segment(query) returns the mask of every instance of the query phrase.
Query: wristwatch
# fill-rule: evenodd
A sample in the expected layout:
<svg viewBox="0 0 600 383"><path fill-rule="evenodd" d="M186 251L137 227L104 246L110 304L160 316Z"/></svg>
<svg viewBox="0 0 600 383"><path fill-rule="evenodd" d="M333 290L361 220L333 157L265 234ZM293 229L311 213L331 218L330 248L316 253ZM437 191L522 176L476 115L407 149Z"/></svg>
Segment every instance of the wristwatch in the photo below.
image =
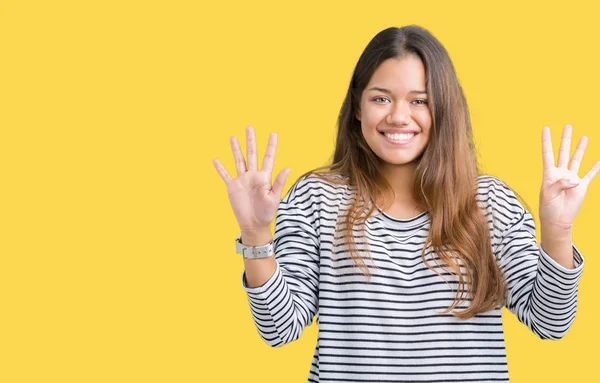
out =
<svg viewBox="0 0 600 383"><path fill-rule="evenodd" d="M274 255L274 250L273 241L263 246L247 246L241 243L241 234L235 239L236 245L236 253L243 255L244 259L253 259L266 258Z"/></svg>

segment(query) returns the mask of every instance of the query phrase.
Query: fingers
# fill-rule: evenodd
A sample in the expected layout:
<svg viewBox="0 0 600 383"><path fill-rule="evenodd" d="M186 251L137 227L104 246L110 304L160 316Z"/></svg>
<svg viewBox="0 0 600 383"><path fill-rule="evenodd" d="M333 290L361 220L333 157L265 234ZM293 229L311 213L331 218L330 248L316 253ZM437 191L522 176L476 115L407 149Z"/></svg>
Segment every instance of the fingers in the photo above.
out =
<svg viewBox="0 0 600 383"><path fill-rule="evenodd" d="M223 166L219 161L218 159L213 159L213 164L221 177L225 182L227 185L232 179L232 178Z"/></svg>
<svg viewBox="0 0 600 383"><path fill-rule="evenodd" d="M588 140L589 139L585 136L581 136L580 140L573 156L570 163L569 170L573 171L576 175L579 171L579 168L584 155Z"/></svg>
<svg viewBox="0 0 600 383"><path fill-rule="evenodd" d="M246 129L247 145L247 165L242 152L237 137L233 135L230 139L230 142L236 166L237 174L238 177L245 173L246 171L257 170L257 154L255 133L252 126L248 126ZM274 162L277 143L277 135L273 132L269 137L267 148L263 161L262 170L272 172Z"/></svg>
<svg viewBox="0 0 600 383"><path fill-rule="evenodd" d="M554 157L550 129L548 126L544 126L542 133L542 149L543 165L544 169L549 169L554 166Z"/></svg>
<svg viewBox="0 0 600 383"><path fill-rule="evenodd" d="M246 129L247 145L246 150L247 148L247 155L248 171L257 171L257 156L256 141L253 127L249 125Z"/></svg>
<svg viewBox="0 0 600 383"><path fill-rule="evenodd" d="M592 180L597 174L600 170L600 161L597 161L594 165L582 179L585 182L589 184Z"/></svg>
<svg viewBox="0 0 600 383"><path fill-rule="evenodd" d="M262 166L262 170L266 172L271 173L273 168L276 150L277 142L277 136L274 132L270 134L268 143L265 155L263 161Z"/></svg>
<svg viewBox="0 0 600 383"><path fill-rule="evenodd" d="M275 180L272 188L272 192L278 196L281 197L286 180L290 172L290 168L285 168L278 174Z"/></svg>
<svg viewBox="0 0 600 383"><path fill-rule="evenodd" d="M232 136L230 140L231 145L233 153L238 177L244 173L246 172L246 165L245 160L241 152L240 146L238 140L236 136Z"/></svg>
<svg viewBox="0 0 600 383"><path fill-rule="evenodd" d="M570 153L571 140L572 134L572 126L569 124L564 127L561 142L558 158L557 167L567 167Z"/></svg>

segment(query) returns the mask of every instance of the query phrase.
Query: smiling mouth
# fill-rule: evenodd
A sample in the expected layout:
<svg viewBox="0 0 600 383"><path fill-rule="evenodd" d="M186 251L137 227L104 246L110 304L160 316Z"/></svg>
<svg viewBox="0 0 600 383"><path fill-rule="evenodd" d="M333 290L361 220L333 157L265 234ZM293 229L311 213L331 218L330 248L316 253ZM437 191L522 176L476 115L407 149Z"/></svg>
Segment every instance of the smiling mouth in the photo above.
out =
<svg viewBox="0 0 600 383"><path fill-rule="evenodd" d="M413 132L409 133L393 134L388 134L383 132L379 132L390 141L400 143L404 143L409 141L418 134Z"/></svg>

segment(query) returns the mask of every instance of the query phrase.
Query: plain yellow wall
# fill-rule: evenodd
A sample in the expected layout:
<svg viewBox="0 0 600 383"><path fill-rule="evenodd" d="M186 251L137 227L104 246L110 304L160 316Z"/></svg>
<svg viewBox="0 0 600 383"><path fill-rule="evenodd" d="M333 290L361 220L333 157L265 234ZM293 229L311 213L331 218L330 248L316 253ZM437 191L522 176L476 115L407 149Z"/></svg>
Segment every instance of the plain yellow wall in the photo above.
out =
<svg viewBox="0 0 600 383"><path fill-rule="evenodd" d="M581 175L600 157L598 10L587 1L537 2L390 1L386 2L217 2L205 5L202 1L2 1L0 11L0 382L306 382L316 340L316 323L307 328L300 339L279 349L272 349L259 338L240 282L244 264L233 248L238 228L227 197L226 187L211 164L216 157L235 175L228 138L236 134L244 146L244 127L255 126L261 160L270 131L280 135L274 174L286 167L292 168L285 191L301 173L326 163L333 150L336 118L358 57L371 38L384 28L415 23L428 28L449 50L468 100L482 169L505 180L527 200L537 220L537 199L542 176L541 129L549 124L557 150L564 124L574 124L574 147L581 134L590 137ZM512 382L593 382L597 373L599 267L597 261L597 217L600 210L600 179L595 179L575 224L574 239L586 259L575 323L563 341L541 341L505 310L507 352Z"/></svg>

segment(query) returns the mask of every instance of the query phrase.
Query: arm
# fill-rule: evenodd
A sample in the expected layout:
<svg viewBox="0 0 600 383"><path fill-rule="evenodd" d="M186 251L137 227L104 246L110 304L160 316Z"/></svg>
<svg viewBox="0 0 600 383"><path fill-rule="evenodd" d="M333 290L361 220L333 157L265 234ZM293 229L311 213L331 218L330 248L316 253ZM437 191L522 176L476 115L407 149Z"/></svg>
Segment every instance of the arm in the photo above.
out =
<svg viewBox="0 0 600 383"><path fill-rule="evenodd" d="M274 246L275 258L245 260L245 270L242 276L242 284L247 293L251 311L260 334L267 343L276 347L297 339L306 325L310 324L317 310L318 265L319 247L317 214L313 197L305 177L296 183L281 202L280 198L289 169L282 170L271 185L273 166L277 143L277 135L271 132L261 170L259 170L256 152L256 141L253 127L247 126L246 131L248 160L244 159L236 136L232 136L230 140L238 177L234 179L216 158L212 162L227 186L228 196L242 233L242 241L247 245L264 245L270 241L270 225L277 213ZM310 198L298 200L304 194Z"/></svg>
<svg viewBox="0 0 600 383"><path fill-rule="evenodd" d="M542 131L542 153L544 170L539 205L539 212L541 231L541 247L535 239L535 225L530 213L523 208L510 188L503 183L496 188L497 194L494 200L496 221L503 227L497 251L500 265L505 274L509 290L507 308L517 315L520 321L524 323L542 339L560 339L570 327L574 319L577 305L577 289L583 266L583 258L572 242L572 229L575 218L581 207L589 185L600 169L600 160L580 179L578 173L587 143L587 137L582 137L570 162L569 157L572 132L572 125L567 125L563 132L557 164L555 164L549 127L544 127Z"/></svg>
<svg viewBox="0 0 600 383"><path fill-rule="evenodd" d="M498 240L495 250L500 268L504 273L508 289L506 307L524 324L542 339L561 339L571 327L576 314L578 295L578 285L583 269L584 260L577 248L572 243L568 244L575 268L571 269L565 267L557 262L537 243L535 223L530 213L524 209L506 185L497 187L496 193L502 195L498 200L504 206L506 201L510 203L509 207L497 206L495 213L496 227L501 228L502 233L496 236Z"/></svg>
<svg viewBox="0 0 600 383"><path fill-rule="evenodd" d="M274 245L275 257L258 261L271 260L272 264L263 263L264 270L262 279L251 269L253 260L246 260L246 269L242 275L242 285L247 294L252 315L259 334L270 346L279 347L299 338L304 328L311 324L317 311L319 268L319 241L315 225L318 219L318 214L312 197L306 198L310 193L308 181L300 180L288 193L280 203L275 226ZM267 274L271 276L261 283ZM273 272L267 269L274 266Z"/></svg>

